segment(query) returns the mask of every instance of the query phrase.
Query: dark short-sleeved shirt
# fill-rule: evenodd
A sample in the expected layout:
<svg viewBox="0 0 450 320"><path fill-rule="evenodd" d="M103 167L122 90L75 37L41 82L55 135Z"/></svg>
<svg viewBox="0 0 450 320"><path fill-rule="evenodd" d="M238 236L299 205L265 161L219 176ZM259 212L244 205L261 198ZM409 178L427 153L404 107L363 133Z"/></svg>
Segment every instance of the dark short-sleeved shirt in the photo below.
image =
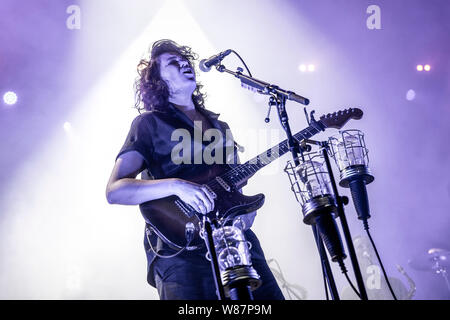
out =
<svg viewBox="0 0 450 320"><path fill-rule="evenodd" d="M237 151L230 132L226 133L229 127L225 122L218 120L219 115L203 108L197 108L210 122L212 127L220 130L224 139L220 141L194 141L191 145L191 162L178 164L172 160L172 151L181 141L171 138L175 130L186 130L192 138L196 134L193 122L181 111L171 104L169 104L166 111L154 111L142 113L133 120L131 127L124 143L116 158L129 151L137 151L143 156L145 168L141 175L142 179L158 179L178 177L193 174L197 170L202 170L202 166L209 165L204 163L195 164L196 158L211 142L221 143L223 150L222 154L224 163L237 163ZM151 232L149 239L156 251L165 255L177 252L162 241L155 232ZM147 279L150 285L155 286L155 280L151 269L155 256L148 243L146 233L144 239L144 246L146 250L148 263L148 275ZM204 255L207 249L202 250L186 251L181 255ZM245 234L250 243L257 238L251 230L246 230ZM152 231L150 226L146 223L146 230Z"/></svg>
<svg viewBox="0 0 450 320"><path fill-rule="evenodd" d="M117 157L124 153L132 150L137 151L143 156L148 173L155 179L169 178L187 174L193 170L201 170L201 166L208 164L202 163L197 163L196 159L201 159L204 148L214 141L195 140L196 134L193 122L181 111L169 103L166 111L158 111L146 112L136 117L133 121L129 132L124 144ZM228 137L230 137L229 127L225 122L218 120L219 114L214 113L202 108L197 108L208 119L209 119L213 127L222 133L224 151L223 156L234 154L235 150L233 139L226 139L228 129ZM172 155L172 151L179 145L181 140L177 133L188 133L192 140L189 162L178 164L173 162Z"/></svg>

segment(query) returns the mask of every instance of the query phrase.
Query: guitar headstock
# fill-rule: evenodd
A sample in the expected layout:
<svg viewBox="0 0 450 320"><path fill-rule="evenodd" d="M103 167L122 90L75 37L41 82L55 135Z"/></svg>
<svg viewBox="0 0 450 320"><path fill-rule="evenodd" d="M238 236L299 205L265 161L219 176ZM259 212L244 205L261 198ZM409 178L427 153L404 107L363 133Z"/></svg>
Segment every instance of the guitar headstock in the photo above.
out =
<svg viewBox="0 0 450 320"><path fill-rule="evenodd" d="M327 128L333 128L340 129L351 119L357 120L361 119L363 115L363 111L357 108L351 108L343 110L333 113L321 116L319 121Z"/></svg>

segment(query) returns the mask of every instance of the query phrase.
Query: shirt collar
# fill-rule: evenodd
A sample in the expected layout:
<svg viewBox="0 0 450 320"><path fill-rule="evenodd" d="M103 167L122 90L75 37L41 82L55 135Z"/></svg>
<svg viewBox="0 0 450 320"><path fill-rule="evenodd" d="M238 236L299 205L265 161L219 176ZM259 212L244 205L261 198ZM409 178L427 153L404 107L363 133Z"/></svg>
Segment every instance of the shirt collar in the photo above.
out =
<svg viewBox="0 0 450 320"><path fill-rule="evenodd" d="M198 110L201 112L214 120L218 120L220 113L216 113L206 109L206 108L201 107L197 107L197 111ZM171 103L169 103L169 108L173 110L176 114L182 113L182 111L177 108ZM184 114L182 115L186 117Z"/></svg>
<svg viewBox="0 0 450 320"><path fill-rule="evenodd" d="M202 112L206 114L211 118L215 120L217 120L218 119L220 115L219 113L215 113L211 111L204 108L200 108L202 107L198 108L198 111L199 109L201 113Z"/></svg>

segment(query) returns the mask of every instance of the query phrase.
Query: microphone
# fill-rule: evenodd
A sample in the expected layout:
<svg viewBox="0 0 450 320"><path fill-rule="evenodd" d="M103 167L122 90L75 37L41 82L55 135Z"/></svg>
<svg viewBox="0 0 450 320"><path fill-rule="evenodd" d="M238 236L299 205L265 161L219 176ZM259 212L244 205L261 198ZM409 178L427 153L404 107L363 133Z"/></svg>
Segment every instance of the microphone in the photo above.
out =
<svg viewBox="0 0 450 320"><path fill-rule="evenodd" d="M200 70L204 72L208 72L210 71L212 66L219 64L225 57L229 55L232 51L231 49L228 49L207 59L202 59L199 64L199 66Z"/></svg>

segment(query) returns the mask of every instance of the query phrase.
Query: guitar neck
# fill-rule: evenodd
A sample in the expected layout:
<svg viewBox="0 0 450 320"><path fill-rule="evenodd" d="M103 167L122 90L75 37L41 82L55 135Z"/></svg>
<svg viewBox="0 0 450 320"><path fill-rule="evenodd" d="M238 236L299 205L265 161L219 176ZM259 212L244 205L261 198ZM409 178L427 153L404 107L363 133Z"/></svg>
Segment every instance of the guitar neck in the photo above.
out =
<svg viewBox="0 0 450 320"><path fill-rule="evenodd" d="M237 184L246 181L258 171L286 153L290 151L287 139L277 145L267 150L246 162L232 167L232 170L226 173L226 177L233 183ZM318 121L292 136L298 141L310 138L326 128L320 121Z"/></svg>

